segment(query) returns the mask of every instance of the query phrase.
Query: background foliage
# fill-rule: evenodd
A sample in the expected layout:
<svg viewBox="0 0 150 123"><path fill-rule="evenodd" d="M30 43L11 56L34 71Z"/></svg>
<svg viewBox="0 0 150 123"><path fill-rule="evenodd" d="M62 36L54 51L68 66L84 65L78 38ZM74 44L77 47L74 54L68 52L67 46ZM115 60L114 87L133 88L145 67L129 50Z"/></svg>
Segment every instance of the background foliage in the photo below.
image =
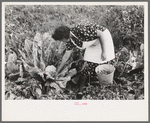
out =
<svg viewBox="0 0 150 123"><path fill-rule="evenodd" d="M144 41L143 37L144 33L144 10L143 6L89 6L85 5L87 6L79 5L81 6L69 5L65 6L65 4L63 7L58 5L54 6L44 5L46 6L35 5L37 6L28 5L30 6L7 6L6 9L5 20L6 18L6 34L10 35L11 34L15 34L16 41L19 41L23 43L26 37L30 38L34 37L36 32L38 31L42 33L47 32L53 33L54 29L62 24L72 27L80 23L82 24L89 23L95 23L106 26L110 31L113 37L115 46L116 46L116 49L122 46L126 45L131 47L135 46L135 44L143 43ZM8 43L10 42L6 40Z"/></svg>

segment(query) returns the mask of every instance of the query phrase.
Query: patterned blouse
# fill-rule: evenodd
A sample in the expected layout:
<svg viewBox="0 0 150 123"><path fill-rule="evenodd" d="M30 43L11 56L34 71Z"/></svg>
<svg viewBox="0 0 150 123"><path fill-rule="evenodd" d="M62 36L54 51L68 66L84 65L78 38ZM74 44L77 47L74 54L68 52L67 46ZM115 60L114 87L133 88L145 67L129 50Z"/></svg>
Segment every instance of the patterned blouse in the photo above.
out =
<svg viewBox="0 0 150 123"><path fill-rule="evenodd" d="M71 50L77 47L78 45L78 47L82 47L84 41L85 42L86 42L94 40L98 38L97 36L97 32L96 30L104 31L106 28L102 26L98 25L91 24L85 25L86 26L79 24L81 25L77 25L76 27L70 29L72 36L70 40L70 41L66 43L66 50ZM73 43L74 42L76 45L73 44ZM72 42L71 39L74 41Z"/></svg>

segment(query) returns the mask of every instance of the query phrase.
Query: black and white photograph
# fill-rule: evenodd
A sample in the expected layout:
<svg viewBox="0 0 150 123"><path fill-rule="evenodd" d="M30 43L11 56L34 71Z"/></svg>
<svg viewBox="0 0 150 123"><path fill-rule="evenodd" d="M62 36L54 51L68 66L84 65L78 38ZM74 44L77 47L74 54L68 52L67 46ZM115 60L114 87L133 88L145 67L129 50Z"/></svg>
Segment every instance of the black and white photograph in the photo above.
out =
<svg viewBox="0 0 150 123"><path fill-rule="evenodd" d="M123 105L130 100L136 105L136 102L147 100L148 90L147 67L148 59L148 32L147 34L148 28L147 2L128 2L123 4L94 2L69 3L65 2L54 3L50 2L44 3L36 2L14 3L4 2L2 4L3 50L3 89L2 94L3 102L12 102L19 100L28 104L33 101L36 103L36 101L45 101L46 103L53 101L59 102L63 101L66 107L68 102L72 102L71 107L85 107L91 105L92 101L106 103L110 101L114 103L117 101L118 108L123 100ZM77 119L82 121L86 117L82 117ZM148 116L147 115L142 117L144 121ZM121 120L114 117L110 120ZM72 119L76 121L76 117L74 115ZM105 117L101 117L102 118L103 122ZM107 107L105 103L103 107ZM58 109L55 113L59 113ZM99 120L98 117L95 121ZM53 117L55 120L58 119ZM66 118L65 120L70 120Z"/></svg>

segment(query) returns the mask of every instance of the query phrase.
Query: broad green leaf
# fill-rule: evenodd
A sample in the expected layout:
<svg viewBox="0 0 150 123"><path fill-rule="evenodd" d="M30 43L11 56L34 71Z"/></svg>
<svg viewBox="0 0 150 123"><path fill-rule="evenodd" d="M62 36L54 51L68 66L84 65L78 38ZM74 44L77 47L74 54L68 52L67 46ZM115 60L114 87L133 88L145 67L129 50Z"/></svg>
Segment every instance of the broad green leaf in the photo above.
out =
<svg viewBox="0 0 150 123"><path fill-rule="evenodd" d="M30 76L36 79L36 77L39 77L38 74L40 72L39 69L38 69L34 67L35 68L29 69L28 73L29 71Z"/></svg>
<svg viewBox="0 0 150 123"><path fill-rule="evenodd" d="M24 52L22 52L19 48L18 50L23 58L24 59L26 60L26 56Z"/></svg>
<svg viewBox="0 0 150 123"><path fill-rule="evenodd" d="M38 51L38 47L34 42L33 48L33 52L34 66L37 67L39 70L40 68L43 72L45 69L45 64L42 57L42 52L38 52L39 50ZM40 51L41 51L41 50L40 49Z"/></svg>
<svg viewBox="0 0 150 123"><path fill-rule="evenodd" d="M45 52L44 53L44 58L46 66L50 63L48 62L52 60L51 59L55 58L53 57L54 55L53 50L53 46L54 48L55 42L54 41L50 41L49 45Z"/></svg>
<svg viewBox="0 0 150 123"><path fill-rule="evenodd" d="M17 96L10 91L10 95L8 99L9 100L14 100Z"/></svg>
<svg viewBox="0 0 150 123"><path fill-rule="evenodd" d="M28 56L30 56L32 52L33 42L27 39L25 40L25 44L24 48L27 53Z"/></svg>
<svg viewBox="0 0 150 123"><path fill-rule="evenodd" d="M67 83L70 79L69 75L68 77L63 77L57 78L56 83L62 88L66 88L66 85Z"/></svg>
<svg viewBox="0 0 150 123"><path fill-rule="evenodd" d="M32 54L29 55L31 56L26 57L25 53L23 52L19 49L18 50L20 53L22 57L26 62L29 66L34 66L34 62Z"/></svg>
<svg viewBox="0 0 150 123"><path fill-rule="evenodd" d="M75 76L73 75L77 74L77 70L74 68L75 69L71 69L68 74L70 77Z"/></svg>
<svg viewBox="0 0 150 123"><path fill-rule="evenodd" d="M56 92L62 92L62 90L55 82L51 82L53 83L50 83L50 86L56 89Z"/></svg>
<svg viewBox="0 0 150 123"><path fill-rule="evenodd" d="M38 46L34 41L33 43L33 57L37 57L38 53Z"/></svg>
<svg viewBox="0 0 150 123"><path fill-rule="evenodd" d="M38 53L37 46L34 42L33 49L33 56L34 62L34 66L39 68L39 62L40 62L38 58Z"/></svg>
<svg viewBox="0 0 150 123"><path fill-rule="evenodd" d="M15 81L19 78L20 74L18 71L17 73L13 73L9 74L9 80L11 81Z"/></svg>
<svg viewBox="0 0 150 123"><path fill-rule="evenodd" d="M20 85L24 82L27 82L27 79L25 78L20 78L22 77L18 78L15 82L14 80L14 83Z"/></svg>
<svg viewBox="0 0 150 123"><path fill-rule="evenodd" d="M142 93L138 98L138 100L143 100L144 99L144 95Z"/></svg>
<svg viewBox="0 0 150 123"><path fill-rule="evenodd" d="M133 94L128 94L127 96L127 100L135 100L135 95Z"/></svg>
<svg viewBox="0 0 150 123"><path fill-rule="evenodd" d="M139 55L139 51L135 50L134 52L133 50L133 54L130 50L130 56L129 63L132 67L132 69L134 69L138 68L143 67L144 63L144 62L143 58L139 57L138 53Z"/></svg>
<svg viewBox="0 0 150 123"><path fill-rule="evenodd" d="M51 41L48 46L48 47L45 52L45 55L49 55L49 53L51 49L54 42L52 41Z"/></svg>
<svg viewBox="0 0 150 123"><path fill-rule="evenodd" d="M29 72L27 73L29 73L31 77L34 77L38 76L38 73L41 72L37 67L32 67L30 66L22 59L25 70Z"/></svg>
<svg viewBox="0 0 150 123"><path fill-rule="evenodd" d="M58 48L58 54L62 54L64 51L66 47L65 43L63 42L61 42Z"/></svg>
<svg viewBox="0 0 150 123"><path fill-rule="evenodd" d="M124 47L121 49L121 52L125 52L128 53L128 49Z"/></svg>
<svg viewBox="0 0 150 123"><path fill-rule="evenodd" d="M59 77L63 77L68 74L68 67L66 67L56 76Z"/></svg>
<svg viewBox="0 0 150 123"><path fill-rule="evenodd" d="M43 37L43 41L50 40L51 39L51 35L47 32L45 33L44 33L42 37Z"/></svg>
<svg viewBox="0 0 150 123"><path fill-rule="evenodd" d="M6 90L5 93L5 100L9 99L10 94L8 89L8 93ZM6 94L6 92L7 92L7 93Z"/></svg>
<svg viewBox="0 0 150 123"><path fill-rule="evenodd" d="M138 50L134 50L133 52L133 56L137 58L138 56L139 51Z"/></svg>
<svg viewBox="0 0 150 123"><path fill-rule="evenodd" d="M37 32L34 38L34 43L35 43L40 47L42 47L42 35L38 32Z"/></svg>
<svg viewBox="0 0 150 123"><path fill-rule="evenodd" d="M10 62L16 62L17 60L17 56L15 52L12 52L14 53L9 54L8 58L8 62L12 61Z"/></svg>
<svg viewBox="0 0 150 123"><path fill-rule="evenodd" d="M140 47L141 54L141 58L144 58L144 44L141 44Z"/></svg>
<svg viewBox="0 0 150 123"><path fill-rule="evenodd" d="M20 68L20 77L23 78L24 73L23 75L24 70L23 72L23 67L21 63Z"/></svg>
<svg viewBox="0 0 150 123"><path fill-rule="evenodd" d="M40 98L42 94L42 90L40 88L36 88L35 91L37 95L38 98Z"/></svg>
<svg viewBox="0 0 150 123"><path fill-rule="evenodd" d="M34 66L39 69L40 69L42 68L43 70L44 64L41 64L41 63L36 57L34 60ZM44 67L44 69L45 69L45 68Z"/></svg>
<svg viewBox="0 0 150 123"><path fill-rule="evenodd" d="M143 51L144 50L144 46L143 42L140 46L140 50Z"/></svg>
<svg viewBox="0 0 150 123"><path fill-rule="evenodd" d="M15 73L19 72L19 66L15 64L11 61L9 61L9 63L8 61L6 65L8 70L10 73Z"/></svg>
<svg viewBox="0 0 150 123"><path fill-rule="evenodd" d="M45 63L44 62L40 62L40 68L43 72L45 69Z"/></svg>
<svg viewBox="0 0 150 123"><path fill-rule="evenodd" d="M29 66L34 67L34 60L32 59L26 59L26 62Z"/></svg>
<svg viewBox="0 0 150 123"><path fill-rule="evenodd" d="M22 81L27 81L27 79L25 78L20 78L22 77L18 78L18 81L24 82Z"/></svg>
<svg viewBox="0 0 150 123"><path fill-rule="evenodd" d="M25 99L21 96L17 97L16 96L15 100L21 100Z"/></svg>
<svg viewBox="0 0 150 123"><path fill-rule="evenodd" d="M26 62L24 59L21 59L23 63L25 70L28 71L32 68L34 67L30 67Z"/></svg>

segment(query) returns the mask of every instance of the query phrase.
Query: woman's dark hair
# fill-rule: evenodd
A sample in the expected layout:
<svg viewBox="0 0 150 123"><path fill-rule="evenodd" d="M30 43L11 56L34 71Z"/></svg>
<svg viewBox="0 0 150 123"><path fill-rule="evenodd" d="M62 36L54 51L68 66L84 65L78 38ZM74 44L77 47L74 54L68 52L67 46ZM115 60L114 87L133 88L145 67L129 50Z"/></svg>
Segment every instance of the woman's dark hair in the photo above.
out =
<svg viewBox="0 0 150 123"><path fill-rule="evenodd" d="M69 39L70 34L70 30L69 27L65 26L59 26L59 27L55 29L54 34L52 36L53 39L57 40L61 40L65 38L65 39Z"/></svg>

